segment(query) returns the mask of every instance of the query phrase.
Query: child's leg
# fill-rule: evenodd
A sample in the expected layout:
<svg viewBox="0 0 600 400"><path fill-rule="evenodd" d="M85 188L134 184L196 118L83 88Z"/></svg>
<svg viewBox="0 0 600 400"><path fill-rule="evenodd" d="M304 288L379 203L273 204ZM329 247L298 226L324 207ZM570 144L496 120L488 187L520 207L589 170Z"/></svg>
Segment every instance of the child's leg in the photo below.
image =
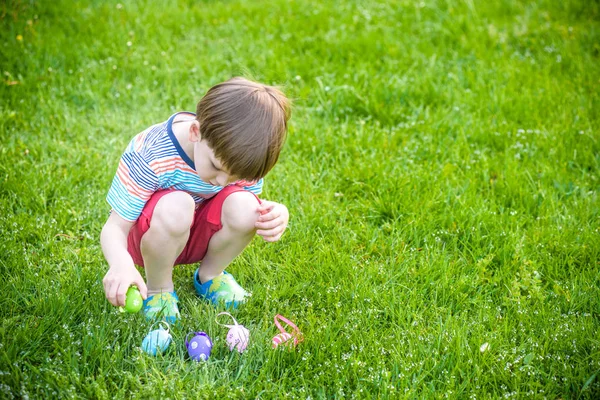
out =
<svg viewBox="0 0 600 400"><path fill-rule="evenodd" d="M222 228L214 234L210 240L206 254L201 263L199 270L199 278L201 283L208 281L220 275L236 256L240 254L243 250L251 241L255 233L255 224L259 215L257 208L259 204L258 200L252 193L245 191L238 191L228 195L224 201L221 212L221 218Z"/></svg>
<svg viewBox="0 0 600 400"><path fill-rule="evenodd" d="M175 191L165 195L158 201L154 210L148 231L142 236L140 245L146 273L148 292L149 296L163 292L170 292L174 290L172 275L173 268L175 261L185 246L189 236L191 226L194 216L195 204L193 198L184 192Z"/></svg>

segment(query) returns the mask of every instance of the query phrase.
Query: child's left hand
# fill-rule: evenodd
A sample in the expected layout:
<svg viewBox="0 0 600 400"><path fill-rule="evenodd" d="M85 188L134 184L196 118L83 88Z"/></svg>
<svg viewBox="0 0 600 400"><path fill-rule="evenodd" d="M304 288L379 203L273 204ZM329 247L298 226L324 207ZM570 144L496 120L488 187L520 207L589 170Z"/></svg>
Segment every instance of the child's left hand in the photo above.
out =
<svg viewBox="0 0 600 400"><path fill-rule="evenodd" d="M287 226L289 219L289 213L287 208L285 205L275 202L262 200L262 203L258 206L257 210L260 214L255 225L257 229L256 233L268 242L274 242L279 240L283 234Z"/></svg>

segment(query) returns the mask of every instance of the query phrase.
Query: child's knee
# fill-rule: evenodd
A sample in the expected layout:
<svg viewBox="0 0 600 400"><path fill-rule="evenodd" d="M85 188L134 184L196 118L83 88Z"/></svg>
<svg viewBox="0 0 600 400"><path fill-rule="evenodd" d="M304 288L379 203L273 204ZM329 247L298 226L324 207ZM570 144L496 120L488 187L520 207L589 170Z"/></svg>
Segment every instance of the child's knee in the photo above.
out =
<svg viewBox="0 0 600 400"><path fill-rule="evenodd" d="M234 231L242 233L250 233L255 231L255 224L257 221L259 214L257 210L259 203L257 199L252 193L245 191L240 191L230 194L224 201L221 214L221 220L223 225Z"/></svg>
<svg viewBox="0 0 600 400"><path fill-rule="evenodd" d="M195 204L194 200L188 193L177 191L166 195L159 200L154 210L152 218L151 225L159 228L169 234L175 236L183 235L189 231L193 221L194 216Z"/></svg>

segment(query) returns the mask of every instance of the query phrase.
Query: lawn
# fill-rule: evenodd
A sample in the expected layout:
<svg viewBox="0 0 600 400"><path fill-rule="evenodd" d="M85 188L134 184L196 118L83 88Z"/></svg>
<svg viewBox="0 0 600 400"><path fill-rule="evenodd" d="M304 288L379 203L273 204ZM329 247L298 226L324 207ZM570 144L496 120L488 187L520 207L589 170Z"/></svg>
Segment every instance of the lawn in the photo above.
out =
<svg viewBox="0 0 600 400"><path fill-rule="evenodd" d="M0 398L298 398L492 399L501 398L591 399L600 397L600 2L546 0L308 1L194 0L126 1L7 0L0 5L0 313ZM192 281L193 265L177 266L174 275L183 321L172 329L174 342L162 356L150 357L139 349L150 325L141 314L122 314L105 299L101 280L107 271L98 236L110 210L105 197L123 150L133 135L181 110L191 110L210 86L238 74L281 87L295 101L288 139L279 163L266 178L263 198L285 203L291 213L290 228L279 243L266 243L258 237L228 269L253 295L249 303L232 314L251 331L251 344L244 354L231 353L224 344L227 331L214 322L218 310L196 297ZM279 313L297 322L306 339L293 351L272 350L271 339L277 332L272 318ZM206 331L215 341L212 357L204 363L189 361L183 341L188 331Z"/></svg>

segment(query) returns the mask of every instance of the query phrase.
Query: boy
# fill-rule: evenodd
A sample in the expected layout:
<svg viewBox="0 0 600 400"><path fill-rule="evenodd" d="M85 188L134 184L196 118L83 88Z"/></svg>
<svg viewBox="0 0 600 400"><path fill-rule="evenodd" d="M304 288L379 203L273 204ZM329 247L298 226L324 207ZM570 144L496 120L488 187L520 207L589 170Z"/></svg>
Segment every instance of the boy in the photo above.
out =
<svg viewBox="0 0 600 400"><path fill-rule="evenodd" d="M180 112L173 115L167 121L150 127L133 138L122 157L106 199L113 209L101 233L101 244L109 269L103 280L106 297L113 306L124 306L126 292L130 285L136 285L144 298L143 310L148 320L160 317L174 323L179 316L178 299L173 287L172 274L174 265L202 262L194 275L195 288L199 295L215 304L222 302L227 306L238 306L248 294L224 268L249 244L255 233L268 242L278 241L288 224L289 214L285 205L257 199L262 190L263 178L276 163L285 140L290 112L289 101L278 89L241 78L233 78L211 88L198 104L196 113ZM145 268L147 285L136 269L134 263Z"/></svg>

